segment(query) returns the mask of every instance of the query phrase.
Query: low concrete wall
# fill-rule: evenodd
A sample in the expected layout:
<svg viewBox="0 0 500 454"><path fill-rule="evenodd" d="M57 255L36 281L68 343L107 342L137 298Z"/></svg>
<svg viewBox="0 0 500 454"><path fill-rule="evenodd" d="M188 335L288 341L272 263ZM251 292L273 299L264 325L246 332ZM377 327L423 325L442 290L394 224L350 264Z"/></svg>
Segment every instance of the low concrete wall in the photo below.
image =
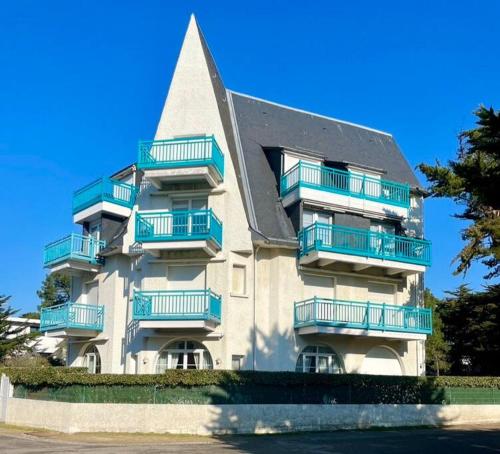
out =
<svg viewBox="0 0 500 454"><path fill-rule="evenodd" d="M142 432L210 435L229 433L268 433L298 431L310 431L375 427L472 424L491 424L500 423L500 405L294 405L192 405L71 403L8 398L6 422L10 424L42 428L65 432Z"/></svg>

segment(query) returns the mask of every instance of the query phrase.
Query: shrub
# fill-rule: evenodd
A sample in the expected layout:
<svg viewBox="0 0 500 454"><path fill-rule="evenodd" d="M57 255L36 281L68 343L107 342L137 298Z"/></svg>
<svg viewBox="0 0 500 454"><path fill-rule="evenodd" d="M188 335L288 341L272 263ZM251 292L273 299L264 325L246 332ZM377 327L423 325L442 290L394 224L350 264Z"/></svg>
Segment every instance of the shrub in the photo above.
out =
<svg viewBox="0 0 500 454"><path fill-rule="evenodd" d="M124 386L153 385L157 387L174 387L181 386L186 387L209 386L247 386L304 387L325 386L329 387L352 386L360 389L369 388L389 388L412 389L451 387L472 388L495 388L500 389L500 377L449 377L445 376L435 377L417 377L383 376L352 374L331 375L327 374L313 374L290 372L263 372L219 370L169 370L162 374L137 375L133 374L87 374L84 368L52 367L42 368L4 368L3 372L9 376L13 384L19 384L35 386L96 385L117 385Z"/></svg>
<svg viewBox="0 0 500 454"><path fill-rule="evenodd" d="M2 365L9 368L16 367L29 368L33 368L50 367L49 359L36 354L26 353L25 354L8 358L3 361Z"/></svg>
<svg viewBox="0 0 500 454"><path fill-rule="evenodd" d="M15 397L75 402L171 403L194 404L348 404L383 403L394 404L437 403L450 402L450 389L477 388L487 393L487 399L500 399L500 377L411 377L389 376L308 374L291 372L267 372L208 370L170 370L163 374L151 375L87 374L83 368L50 367L38 368L23 368L18 367L0 369L9 376L15 387Z"/></svg>

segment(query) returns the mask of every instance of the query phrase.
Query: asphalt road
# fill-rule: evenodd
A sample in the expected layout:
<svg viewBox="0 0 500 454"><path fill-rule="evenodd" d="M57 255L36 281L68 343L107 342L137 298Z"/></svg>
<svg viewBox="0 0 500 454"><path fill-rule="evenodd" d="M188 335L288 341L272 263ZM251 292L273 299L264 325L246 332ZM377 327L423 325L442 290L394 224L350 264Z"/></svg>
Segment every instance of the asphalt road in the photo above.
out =
<svg viewBox="0 0 500 454"><path fill-rule="evenodd" d="M127 440L119 435L110 437L104 441L90 435L72 436L25 431L0 428L0 453L7 453L150 453L205 453L270 453L274 454L313 453L368 453L424 453L429 454L500 453L500 427L458 427L451 429L416 429L372 431L356 431L255 436L234 436L211 439L201 439L196 437L180 442L175 439L158 439L153 443L148 443L148 436L142 436L143 440L131 438Z"/></svg>

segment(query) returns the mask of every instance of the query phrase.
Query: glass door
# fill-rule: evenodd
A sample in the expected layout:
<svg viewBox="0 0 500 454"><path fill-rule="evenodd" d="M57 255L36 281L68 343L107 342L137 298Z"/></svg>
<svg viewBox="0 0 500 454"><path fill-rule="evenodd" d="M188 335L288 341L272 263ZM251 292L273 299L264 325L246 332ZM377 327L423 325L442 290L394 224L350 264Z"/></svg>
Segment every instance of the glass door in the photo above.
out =
<svg viewBox="0 0 500 454"><path fill-rule="evenodd" d="M172 223L172 234L175 236L187 236L189 231L189 218L186 212L189 208L189 200L172 200L172 210L173 214Z"/></svg>
<svg viewBox="0 0 500 454"><path fill-rule="evenodd" d="M86 361L88 373L95 374L96 372L96 366L97 360L96 362L96 357L95 353L87 353L86 356Z"/></svg>
<svg viewBox="0 0 500 454"><path fill-rule="evenodd" d="M184 236L188 236L202 234L206 233L208 225L207 215L205 212L201 213L195 213L199 210L207 210L207 198L203 199L178 199L172 201L173 220L172 227L173 235ZM187 214L186 211L194 211L194 213Z"/></svg>
<svg viewBox="0 0 500 454"><path fill-rule="evenodd" d="M97 222L91 223L89 227L89 235L90 239L84 239L83 242L82 247L84 255L86 255L92 258L98 253L98 243L100 239L101 233L101 225L100 220Z"/></svg>
<svg viewBox="0 0 500 454"><path fill-rule="evenodd" d="M395 256L395 226L389 223L375 222L372 221L370 228L371 232L377 233L377 235L372 235L370 239L370 247L372 251L378 254L385 256Z"/></svg>
<svg viewBox="0 0 500 454"><path fill-rule="evenodd" d="M199 211L203 210L202 214L194 212L191 220L192 222L192 234L195 235L206 234L209 227L209 221L207 218L207 213L204 211L207 210L207 199L195 199L191 201L191 209Z"/></svg>
<svg viewBox="0 0 500 454"><path fill-rule="evenodd" d="M332 246L332 230L330 227L332 223L332 216L328 213L320 212L316 212L316 222L323 225L318 232L319 238L324 246Z"/></svg>

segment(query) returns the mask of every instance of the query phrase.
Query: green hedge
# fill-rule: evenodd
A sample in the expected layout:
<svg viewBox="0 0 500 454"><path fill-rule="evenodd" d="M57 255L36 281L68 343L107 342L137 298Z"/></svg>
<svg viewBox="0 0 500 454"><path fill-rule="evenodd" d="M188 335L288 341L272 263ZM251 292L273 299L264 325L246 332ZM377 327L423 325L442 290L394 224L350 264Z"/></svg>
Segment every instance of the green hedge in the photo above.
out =
<svg viewBox="0 0 500 454"><path fill-rule="evenodd" d="M24 376L28 377L35 373L41 376L45 375L45 376L49 377L55 374L59 375L70 374L76 374L81 375L87 373L87 368L83 367L68 367L58 366L54 367L52 366L33 368L35 367L14 367L2 366L0 363L0 376L2 373L8 375L12 382L14 383L14 377Z"/></svg>
<svg viewBox="0 0 500 454"><path fill-rule="evenodd" d="M500 377L400 377L392 376L308 374L289 372L265 372L208 370L170 370L163 374L149 375L88 374L81 371L70 371L66 368L51 368L29 369L14 368L3 370L10 378L15 387L15 396L36 399L76 402L220 404L327 403L390 403L395 404L428 403L458 403L481 398L477 403L500 403Z"/></svg>
<svg viewBox="0 0 500 454"><path fill-rule="evenodd" d="M10 378L12 383L34 386L101 385L135 386L140 385L153 385L157 387L175 387L179 386L190 387L205 386L252 385L286 387L319 386L335 386L350 385L358 387L381 387L388 386L411 387L427 387L492 388L500 389L500 377L458 377L454 376L426 377L379 376L371 375L349 374L332 375L328 374L311 374L291 372L264 372L242 371L212 370L169 370L162 374L150 374L146 375L136 374L88 374L81 368L64 368L40 368L36 369L24 368L0 368L0 372L6 373Z"/></svg>

